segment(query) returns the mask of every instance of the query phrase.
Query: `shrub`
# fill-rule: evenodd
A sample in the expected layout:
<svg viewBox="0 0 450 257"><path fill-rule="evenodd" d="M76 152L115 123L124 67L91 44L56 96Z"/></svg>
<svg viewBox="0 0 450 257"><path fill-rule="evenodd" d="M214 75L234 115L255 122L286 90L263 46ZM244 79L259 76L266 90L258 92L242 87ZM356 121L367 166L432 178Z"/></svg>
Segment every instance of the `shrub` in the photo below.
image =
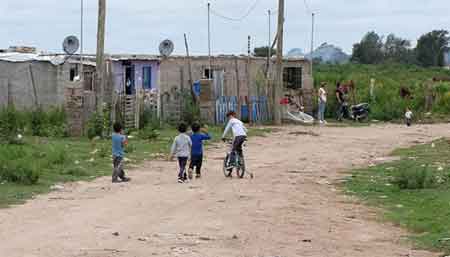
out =
<svg viewBox="0 0 450 257"><path fill-rule="evenodd" d="M153 129L160 129L161 125L160 120L157 116L157 113L155 109L151 108L145 108L142 114L140 121L140 128L143 128L150 127Z"/></svg>
<svg viewBox="0 0 450 257"><path fill-rule="evenodd" d="M92 139L96 137L103 137L104 126L104 121L102 115L98 114L99 113L94 113L88 122L88 126L87 133L89 139Z"/></svg>
<svg viewBox="0 0 450 257"><path fill-rule="evenodd" d="M68 154L65 148L63 147L56 146L52 146L48 152L46 157L48 161L51 165L61 165L65 164L68 160Z"/></svg>
<svg viewBox="0 0 450 257"><path fill-rule="evenodd" d="M43 108L39 108L31 112L30 116L30 120L31 130L33 136L46 137L48 136L47 131L48 131L46 125L47 127L48 122L46 113L41 109Z"/></svg>
<svg viewBox="0 0 450 257"><path fill-rule="evenodd" d="M191 95L191 93L187 90L182 93L182 99L183 103L181 115L181 120L185 122L190 125L201 120L200 109L199 105L194 103L194 102Z"/></svg>
<svg viewBox="0 0 450 257"><path fill-rule="evenodd" d="M107 158L105 157L111 156L111 148L107 146L109 145L104 144L100 145L97 153L100 158Z"/></svg>
<svg viewBox="0 0 450 257"><path fill-rule="evenodd" d="M412 165L405 167L397 172L394 176L392 183L396 185L403 190L417 190L421 189L434 188L438 183L435 175L433 171L427 166L423 167L419 167Z"/></svg>
<svg viewBox="0 0 450 257"><path fill-rule="evenodd" d="M152 127L150 126L148 126L143 129L139 131L139 137L142 139L151 141L155 140L160 136L160 132Z"/></svg>
<svg viewBox="0 0 450 257"><path fill-rule="evenodd" d="M32 185L37 183L39 179L40 175L34 163L26 159L19 159L17 160L11 160L7 162L2 163L2 166L0 166L0 179L8 182L26 185Z"/></svg>
<svg viewBox="0 0 450 257"><path fill-rule="evenodd" d="M0 111L0 142L6 143L13 144L17 142L17 134L23 133L25 125L24 118L13 106L12 107L8 107Z"/></svg>

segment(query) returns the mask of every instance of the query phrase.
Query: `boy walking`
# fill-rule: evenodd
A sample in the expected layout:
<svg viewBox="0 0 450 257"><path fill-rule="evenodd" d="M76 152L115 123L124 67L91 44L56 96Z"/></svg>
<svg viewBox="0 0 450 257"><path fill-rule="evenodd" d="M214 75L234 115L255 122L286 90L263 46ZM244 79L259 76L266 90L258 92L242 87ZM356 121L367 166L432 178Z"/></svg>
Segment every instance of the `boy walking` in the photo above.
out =
<svg viewBox="0 0 450 257"><path fill-rule="evenodd" d="M124 147L129 143L126 137L123 133L122 125L119 123L115 123L113 126L114 132L112 135L112 146L113 166L112 183L127 182L131 180L125 176L123 160L124 158Z"/></svg>
<svg viewBox="0 0 450 257"><path fill-rule="evenodd" d="M179 167L178 182L183 183L187 181L186 166L191 152L192 144L191 138L186 134L187 130L187 125L183 123L179 125L178 130L180 134L175 138L171 148L171 151L169 159L171 160L174 156L178 158Z"/></svg>
<svg viewBox="0 0 450 257"><path fill-rule="evenodd" d="M189 179L193 179L193 170L195 167L196 173L196 178L201 178L201 171L203 159L203 141L212 139L211 138L211 136L210 136L205 128L201 129L201 128L200 124L196 123L195 122L192 126L192 130L193 134L191 136L192 145L191 154L191 160L188 173Z"/></svg>

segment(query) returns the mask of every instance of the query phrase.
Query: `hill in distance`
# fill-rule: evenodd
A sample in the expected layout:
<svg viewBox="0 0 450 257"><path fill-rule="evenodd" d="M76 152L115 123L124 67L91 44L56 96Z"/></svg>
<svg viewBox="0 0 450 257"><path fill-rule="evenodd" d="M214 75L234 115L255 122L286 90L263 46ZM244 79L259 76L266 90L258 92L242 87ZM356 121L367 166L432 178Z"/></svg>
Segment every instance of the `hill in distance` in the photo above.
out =
<svg viewBox="0 0 450 257"><path fill-rule="evenodd" d="M340 64L346 63L350 60L350 56L345 53L342 49L331 44L324 43L314 51L312 55L313 59L319 60L323 63ZM304 57L310 59L312 54L304 54L300 48L294 48L288 52L288 57Z"/></svg>

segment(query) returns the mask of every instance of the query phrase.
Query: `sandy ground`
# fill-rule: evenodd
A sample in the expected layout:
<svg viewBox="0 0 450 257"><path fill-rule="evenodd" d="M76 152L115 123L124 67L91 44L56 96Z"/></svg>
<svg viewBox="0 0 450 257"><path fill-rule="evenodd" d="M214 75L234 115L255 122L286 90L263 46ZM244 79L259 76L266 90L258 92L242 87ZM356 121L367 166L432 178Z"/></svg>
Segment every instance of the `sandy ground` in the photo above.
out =
<svg viewBox="0 0 450 257"><path fill-rule="evenodd" d="M0 257L122 257L173 256L223 257L228 256L262 257L281 256L342 257L346 256L385 257L395 256L428 257L438 255L414 250L403 238L405 232L391 225L379 223L375 212L339 192L339 188L334 184L345 176L344 171L376 161L395 148L450 135L450 125L419 126L408 129L398 125L380 125L361 128L317 128L287 127L266 137L251 138L246 149L249 168L257 174L254 180L225 179L221 170L221 159L225 151L222 145L208 149L203 179L181 185L176 183L176 164L160 161L149 162L130 172L134 180L129 184L112 185L109 178L102 178L90 183L83 182L67 185L63 190L39 197L22 206L0 210ZM313 130L318 136L297 133Z"/></svg>

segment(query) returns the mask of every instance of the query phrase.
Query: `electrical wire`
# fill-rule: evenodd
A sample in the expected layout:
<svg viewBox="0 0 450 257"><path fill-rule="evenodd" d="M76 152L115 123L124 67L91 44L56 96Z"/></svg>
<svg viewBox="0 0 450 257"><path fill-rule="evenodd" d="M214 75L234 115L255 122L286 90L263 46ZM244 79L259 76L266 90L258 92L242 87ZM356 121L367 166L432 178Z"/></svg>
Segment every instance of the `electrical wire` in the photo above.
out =
<svg viewBox="0 0 450 257"><path fill-rule="evenodd" d="M220 18L230 21L237 22L241 22L247 18L255 9L261 0L255 0L255 1L244 15L238 18L230 17L227 16L222 14L221 13L216 11L211 8L211 14L212 14Z"/></svg>

